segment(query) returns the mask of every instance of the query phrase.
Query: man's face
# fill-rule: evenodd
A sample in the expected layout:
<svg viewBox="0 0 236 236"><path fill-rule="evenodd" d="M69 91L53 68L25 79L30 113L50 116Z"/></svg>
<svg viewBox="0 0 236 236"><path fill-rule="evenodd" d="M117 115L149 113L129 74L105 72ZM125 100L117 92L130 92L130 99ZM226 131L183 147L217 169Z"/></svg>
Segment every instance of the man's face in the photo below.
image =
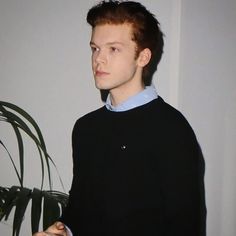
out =
<svg viewBox="0 0 236 236"><path fill-rule="evenodd" d="M142 85L141 75L142 71L141 67L138 66L138 60L136 57L136 46L135 42L131 39L132 35L132 30L131 25L127 24L114 25L108 24L99 25L94 28L92 32L91 41L90 45L92 50L92 67L94 75L96 87L99 89L110 90L110 92L116 91L123 93L128 92L135 87Z"/></svg>

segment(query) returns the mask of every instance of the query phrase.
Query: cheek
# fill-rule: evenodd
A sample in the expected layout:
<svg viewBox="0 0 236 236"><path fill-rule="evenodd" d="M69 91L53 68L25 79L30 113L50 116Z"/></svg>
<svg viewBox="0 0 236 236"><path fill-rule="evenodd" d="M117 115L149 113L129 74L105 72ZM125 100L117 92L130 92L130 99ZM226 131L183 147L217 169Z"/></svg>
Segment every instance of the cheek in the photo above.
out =
<svg viewBox="0 0 236 236"><path fill-rule="evenodd" d="M115 60L111 60L112 64L114 61L114 64L119 64L120 67L125 68L131 68L135 66L136 62L133 56L128 54L126 55L127 54L120 56L116 58L112 58Z"/></svg>
<svg viewBox="0 0 236 236"><path fill-rule="evenodd" d="M128 73L133 73L136 69L136 64L134 60L133 61L133 57L132 60L128 58L124 58L121 62L120 66L123 70L123 72L127 74Z"/></svg>

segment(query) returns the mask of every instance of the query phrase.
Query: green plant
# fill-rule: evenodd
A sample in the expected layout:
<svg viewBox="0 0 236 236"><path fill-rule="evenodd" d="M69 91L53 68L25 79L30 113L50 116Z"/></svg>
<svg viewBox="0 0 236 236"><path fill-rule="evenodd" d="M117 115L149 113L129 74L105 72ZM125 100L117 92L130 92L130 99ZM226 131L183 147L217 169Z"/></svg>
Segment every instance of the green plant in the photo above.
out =
<svg viewBox="0 0 236 236"><path fill-rule="evenodd" d="M4 187L0 185L0 221L7 220L11 212L14 211L12 236L18 236L20 232L21 227L25 214L26 209L30 201L31 203L31 225L32 233L38 232L39 228L41 216L42 216L43 225L43 229L45 229L55 221L60 215L67 203L68 195L66 194L52 189L52 184L50 164L54 166L57 171L56 166L52 159L49 155L47 151L43 136L35 120L25 111L19 107L11 103L0 101L0 122L7 122L13 129L17 140L19 156L19 166L18 169L13 158L4 143L0 139L0 144L6 152L11 162L19 182L19 186ZM32 139L35 144L39 154L41 166L41 180L40 187L31 189L24 186L24 152L25 148L23 135L25 135ZM44 190L45 175L47 176L49 185L49 190ZM62 185L63 186L60 176L58 175ZM46 175L44 174L46 169Z"/></svg>

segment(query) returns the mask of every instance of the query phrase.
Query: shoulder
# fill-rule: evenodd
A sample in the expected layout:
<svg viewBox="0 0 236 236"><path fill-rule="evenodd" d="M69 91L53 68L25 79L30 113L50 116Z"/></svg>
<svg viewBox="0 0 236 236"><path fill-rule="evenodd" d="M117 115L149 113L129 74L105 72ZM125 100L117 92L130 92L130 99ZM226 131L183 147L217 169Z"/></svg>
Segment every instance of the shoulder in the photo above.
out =
<svg viewBox="0 0 236 236"><path fill-rule="evenodd" d="M152 112L155 120L157 120L163 125L165 125L169 127L169 129L176 129L176 130L185 128L188 129L192 130L192 128L191 126L183 114L178 110L169 104L164 101L161 97L157 97L159 98L155 100L153 105Z"/></svg>
<svg viewBox="0 0 236 236"><path fill-rule="evenodd" d="M155 114L156 118L159 122L155 131L158 135L160 153L162 153L163 158L159 159L162 164L163 170L169 169L171 172L176 173L175 170L182 170L187 172L192 169L200 167L200 171L204 171L204 164L203 157L200 146L194 131L192 127L183 114L179 111L170 105L165 103L163 99L158 100L155 108L158 110Z"/></svg>
<svg viewBox="0 0 236 236"><path fill-rule="evenodd" d="M73 133L77 131L79 130L77 129L82 129L86 127L90 127L97 122L103 118L101 117L104 117L106 113L106 109L105 106L103 106L99 108L84 115L76 120L76 121L73 128Z"/></svg>
<svg viewBox="0 0 236 236"><path fill-rule="evenodd" d="M155 110L152 121L152 126L156 128L154 132L158 135L158 140L160 140L161 146L160 148L166 153L170 153L172 157L174 153L180 153L175 157L179 159L181 155L184 158L190 156L196 156L192 153L197 153L199 148L199 144L193 128L183 114L178 110L170 105L160 98L161 99L157 99L155 107L157 107L152 110ZM187 155L186 152L190 152L192 154Z"/></svg>

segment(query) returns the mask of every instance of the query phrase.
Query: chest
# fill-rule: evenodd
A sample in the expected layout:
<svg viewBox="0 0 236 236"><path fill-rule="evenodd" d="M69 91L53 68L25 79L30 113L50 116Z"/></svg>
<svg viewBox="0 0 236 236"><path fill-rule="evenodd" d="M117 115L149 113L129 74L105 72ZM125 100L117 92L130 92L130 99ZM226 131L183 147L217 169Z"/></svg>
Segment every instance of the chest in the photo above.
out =
<svg viewBox="0 0 236 236"><path fill-rule="evenodd" d="M149 194L158 184L158 170L159 166L158 162L159 158L158 143L159 138L155 131L150 126L148 122L143 118L136 120L130 120L122 119L117 122L104 122L105 127L98 123L96 126L92 125L85 130L80 134L79 151L79 168L81 178L86 179L96 187L99 186L104 187L104 186L112 192L112 188L116 192L132 195L140 196L141 193Z"/></svg>

